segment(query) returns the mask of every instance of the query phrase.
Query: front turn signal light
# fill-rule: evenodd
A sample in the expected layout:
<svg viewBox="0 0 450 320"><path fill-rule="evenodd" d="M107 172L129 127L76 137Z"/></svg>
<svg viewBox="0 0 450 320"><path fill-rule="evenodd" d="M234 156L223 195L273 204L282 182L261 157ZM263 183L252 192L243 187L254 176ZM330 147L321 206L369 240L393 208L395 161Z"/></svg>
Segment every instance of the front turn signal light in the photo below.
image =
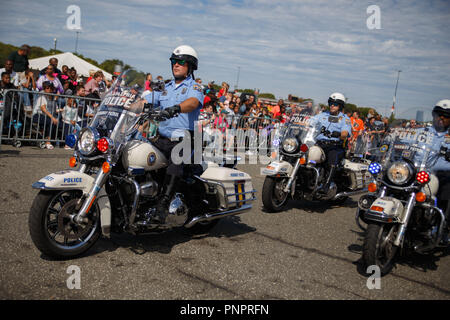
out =
<svg viewBox="0 0 450 320"><path fill-rule="evenodd" d="M368 191L372 193L376 192L377 191L377 187L376 183L370 183L368 186Z"/></svg>
<svg viewBox="0 0 450 320"><path fill-rule="evenodd" d="M106 161L105 161L102 166L102 170L104 174L105 172L105 174L109 172L111 168L110 169L110 164Z"/></svg>
<svg viewBox="0 0 450 320"><path fill-rule="evenodd" d="M77 163L77 158L73 156L73 158L72 156L69 160L69 166L73 168L76 167Z"/></svg>
<svg viewBox="0 0 450 320"><path fill-rule="evenodd" d="M416 201L419 202L425 202L426 198L426 194L422 192L418 192L416 195Z"/></svg>

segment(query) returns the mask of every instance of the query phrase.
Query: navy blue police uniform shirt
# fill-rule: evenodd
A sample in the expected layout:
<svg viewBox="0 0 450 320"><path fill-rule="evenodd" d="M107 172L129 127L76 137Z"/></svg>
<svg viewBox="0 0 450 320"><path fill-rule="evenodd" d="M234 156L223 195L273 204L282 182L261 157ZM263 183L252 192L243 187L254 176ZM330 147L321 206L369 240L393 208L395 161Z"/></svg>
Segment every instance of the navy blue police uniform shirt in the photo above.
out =
<svg viewBox="0 0 450 320"><path fill-rule="evenodd" d="M184 137L184 130L194 131L194 123L198 120L204 97L201 87L193 80L191 76L189 76L178 85L173 80L167 84L166 84L164 92L154 91L144 97L149 103L153 102L155 107L160 107L163 109L179 104L190 98L196 98L199 102L199 106L193 111L189 113L181 113L175 117L159 123L159 127L158 130L161 136L168 138L175 138Z"/></svg>

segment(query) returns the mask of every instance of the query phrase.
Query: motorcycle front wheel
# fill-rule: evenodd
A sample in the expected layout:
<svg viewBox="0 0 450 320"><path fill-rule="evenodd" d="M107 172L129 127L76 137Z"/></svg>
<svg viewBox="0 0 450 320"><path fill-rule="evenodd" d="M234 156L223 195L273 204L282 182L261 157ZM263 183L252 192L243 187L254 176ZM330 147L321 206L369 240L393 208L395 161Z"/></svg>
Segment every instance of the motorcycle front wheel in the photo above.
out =
<svg viewBox="0 0 450 320"><path fill-rule="evenodd" d="M99 216L100 212L96 202L87 214L87 220L83 225L79 225L73 222L71 218L76 212L77 203L82 195L81 190L59 190L51 191L41 190L33 201L29 216L29 229L32 241L35 245L43 254L56 259L70 259L81 255L91 248L98 239L101 233Z"/></svg>
<svg viewBox="0 0 450 320"><path fill-rule="evenodd" d="M394 264L394 260L398 247L394 245L396 225L381 224L369 223L366 230L366 234L363 247L363 259L367 267L373 265L377 265L380 269L381 275L387 275L392 269Z"/></svg>
<svg viewBox="0 0 450 320"><path fill-rule="evenodd" d="M283 191L287 183L288 178L278 178L267 176L264 181L262 193L262 200L264 208L269 212L277 212L282 210L287 203L289 198L289 193Z"/></svg>

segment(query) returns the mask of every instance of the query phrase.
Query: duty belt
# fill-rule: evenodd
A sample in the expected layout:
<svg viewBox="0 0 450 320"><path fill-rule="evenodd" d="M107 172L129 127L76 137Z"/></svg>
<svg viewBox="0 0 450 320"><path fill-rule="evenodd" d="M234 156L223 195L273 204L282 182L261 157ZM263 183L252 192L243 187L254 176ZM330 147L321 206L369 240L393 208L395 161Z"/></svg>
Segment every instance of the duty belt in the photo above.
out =
<svg viewBox="0 0 450 320"><path fill-rule="evenodd" d="M317 142L319 145L334 146L342 146L343 142L339 140L335 141L336 140L320 140Z"/></svg>

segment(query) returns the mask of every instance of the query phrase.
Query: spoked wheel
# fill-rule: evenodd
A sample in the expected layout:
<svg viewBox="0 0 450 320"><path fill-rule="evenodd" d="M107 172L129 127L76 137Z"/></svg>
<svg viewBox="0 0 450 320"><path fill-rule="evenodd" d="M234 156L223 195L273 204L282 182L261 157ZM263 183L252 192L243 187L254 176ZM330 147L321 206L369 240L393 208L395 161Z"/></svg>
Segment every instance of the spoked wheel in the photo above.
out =
<svg viewBox="0 0 450 320"><path fill-rule="evenodd" d="M281 211L287 203L289 198L289 192L285 192L283 191L287 184L289 178L276 178L267 176L264 181L262 195L262 199L264 207L268 212L274 212Z"/></svg>
<svg viewBox="0 0 450 320"><path fill-rule="evenodd" d="M393 267L394 258L397 251L398 247L394 245L394 239L395 241L397 227L396 225L378 224L368 223L363 249L363 259L367 266L375 265L379 267L382 275L389 273Z"/></svg>
<svg viewBox="0 0 450 320"><path fill-rule="evenodd" d="M86 220L81 225L73 222L73 217L78 211L78 201L82 195L82 192L78 190L73 190L59 191L40 191L36 197L32 205L29 217L29 227L31 238L38 249L43 253L53 258L62 259L73 258L80 255L88 250L97 240L101 234L99 215L100 215L98 206L95 203L88 212Z"/></svg>

